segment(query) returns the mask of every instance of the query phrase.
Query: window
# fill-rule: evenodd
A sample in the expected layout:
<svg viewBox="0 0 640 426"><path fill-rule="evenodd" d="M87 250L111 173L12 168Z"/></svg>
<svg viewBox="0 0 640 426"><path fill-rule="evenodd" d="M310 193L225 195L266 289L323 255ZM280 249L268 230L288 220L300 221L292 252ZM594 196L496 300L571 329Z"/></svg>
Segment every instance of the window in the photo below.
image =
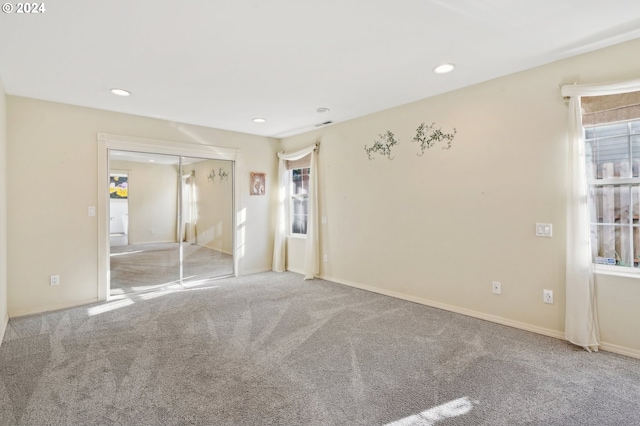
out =
<svg viewBox="0 0 640 426"><path fill-rule="evenodd" d="M586 158L586 168L590 194L590 213L593 259L595 263L614 265L625 267L640 267L640 119L623 122L585 126Z"/></svg>
<svg viewBox="0 0 640 426"><path fill-rule="evenodd" d="M306 235L307 231L308 205L309 179L310 167L303 168L294 168L289 171L290 175L290 187L289 191L291 199L290 212L291 234Z"/></svg>

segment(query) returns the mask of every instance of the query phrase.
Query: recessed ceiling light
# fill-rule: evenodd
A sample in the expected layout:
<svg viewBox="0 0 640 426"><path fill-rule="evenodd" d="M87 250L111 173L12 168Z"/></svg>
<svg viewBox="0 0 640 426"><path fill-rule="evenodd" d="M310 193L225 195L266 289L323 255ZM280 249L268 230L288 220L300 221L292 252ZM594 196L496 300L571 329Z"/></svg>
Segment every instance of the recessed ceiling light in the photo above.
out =
<svg viewBox="0 0 640 426"><path fill-rule="evenodd" d="M433 72L439 74L445 74L450 72L454 70L455 66L456 65L450 64L443 64L438 66L433 69Z"/></svg>
<svg viewBox="0 0 640 426"><path fill-rule="evenodd" d="M156 160L150 159L147 161L154 163L155 161Z"/></svg>
<svg viewBox="0 0 640 426"><path fill-rule="evenodd" d="M110 90L111 93L118 96L122 96L124 97L132 95L130 94L132 93L126 90L117 88L114 88Z"/></svg>
<svg viewBox="0 0 640 426"><path fill-rule="evenodd" d="M254 117L253 122L258 123L262 123L266 122L266 119L262 118L255 118Z"/></svg>
<svg viewBox="0 0 640 426"><path fill-rule="evenodd" d="M320 107L319 109L318 107L316 111L319 113L325 113L330 111L330 109L325 107Z"/></svg>

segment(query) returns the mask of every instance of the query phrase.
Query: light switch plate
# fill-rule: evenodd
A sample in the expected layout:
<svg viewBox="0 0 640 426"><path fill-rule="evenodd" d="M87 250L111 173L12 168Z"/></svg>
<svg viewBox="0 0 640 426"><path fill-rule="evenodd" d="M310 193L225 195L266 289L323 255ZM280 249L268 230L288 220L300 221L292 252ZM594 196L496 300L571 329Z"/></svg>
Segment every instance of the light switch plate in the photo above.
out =
<svg viewBox="0 0 640 426"><path fill-rule="evenodd" d="M552 237L553 231L552 224L548 223L536 223L536 236L543 237Z"/></svg>

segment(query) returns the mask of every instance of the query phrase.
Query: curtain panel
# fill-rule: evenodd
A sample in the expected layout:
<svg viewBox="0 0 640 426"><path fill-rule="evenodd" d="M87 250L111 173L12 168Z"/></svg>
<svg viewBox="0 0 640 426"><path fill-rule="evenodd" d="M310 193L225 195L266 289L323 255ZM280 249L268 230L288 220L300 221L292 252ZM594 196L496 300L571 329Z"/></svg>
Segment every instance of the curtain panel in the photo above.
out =
<svg viewBox="0 0 640 426"><path fill-rule="evenodd" d="M567 211L566 280L566 302L565 335L567 340L590 351L598 348L600 340L596 304L592 246L593 238L590 224L589 209L591 194L587 180L586 172L584 131L583 127L581 97L603 96L626 93L640 90L640 79L628 82L604 85L571 85L563 86L561 92L564 97L569 97L569 149Z"/></svg>
<svg viewBox="0 0 640 426"><path fill-rule="evenodd" d="M570 100L569 154L568 175L567 216L566 269L566 302L565 335L567 340L590 351L597 350L599 343L599 335L596 304L592 252L592 239L588 206L590 197L586 175L585 148L580 100L579 96L572 96Z"/></svg>
<svg viewBox="0 0 640 426"><path fill-rule="evenodd" d="M288 162L294 162L309 156L309 166L310 170L309 182L307 228L305 252L304 279L313 279L319 272L318 202L317 169L317 143L307 148L293 153L279 152L278 185L278 201L272 270L278 272L283 272L286 268L286 241L288 233L288 204L287 195L288 173Z"/></svg>

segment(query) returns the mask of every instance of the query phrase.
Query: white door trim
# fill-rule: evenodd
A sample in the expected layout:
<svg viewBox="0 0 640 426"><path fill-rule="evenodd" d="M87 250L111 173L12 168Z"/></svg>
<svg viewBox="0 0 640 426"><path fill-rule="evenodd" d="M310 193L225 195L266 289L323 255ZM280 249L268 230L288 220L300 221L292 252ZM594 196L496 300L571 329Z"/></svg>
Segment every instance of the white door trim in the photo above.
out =
<svg viewBox="0 0 640 426"><path fill-rule="evenodd" d="M243 209L240 193L241 183L235 170L242 170L242 152L238 149L216 147L211 145L177 142L143 138L131 136L110 134L101 132L97 134L98 148L98 201L97 206L98 234L98 299L103 302L109 299L110 250L109 237L109 195L108 186L110 169L109 164L109 150L118 150L171 155L212 159L229 160L234 162L232 169L232 180L234 184L233 209L233 226L236 232L233 239L234 267L234 276L240 275L241 257L238 252L240 232L238 228L237 218Z"/></svg>

